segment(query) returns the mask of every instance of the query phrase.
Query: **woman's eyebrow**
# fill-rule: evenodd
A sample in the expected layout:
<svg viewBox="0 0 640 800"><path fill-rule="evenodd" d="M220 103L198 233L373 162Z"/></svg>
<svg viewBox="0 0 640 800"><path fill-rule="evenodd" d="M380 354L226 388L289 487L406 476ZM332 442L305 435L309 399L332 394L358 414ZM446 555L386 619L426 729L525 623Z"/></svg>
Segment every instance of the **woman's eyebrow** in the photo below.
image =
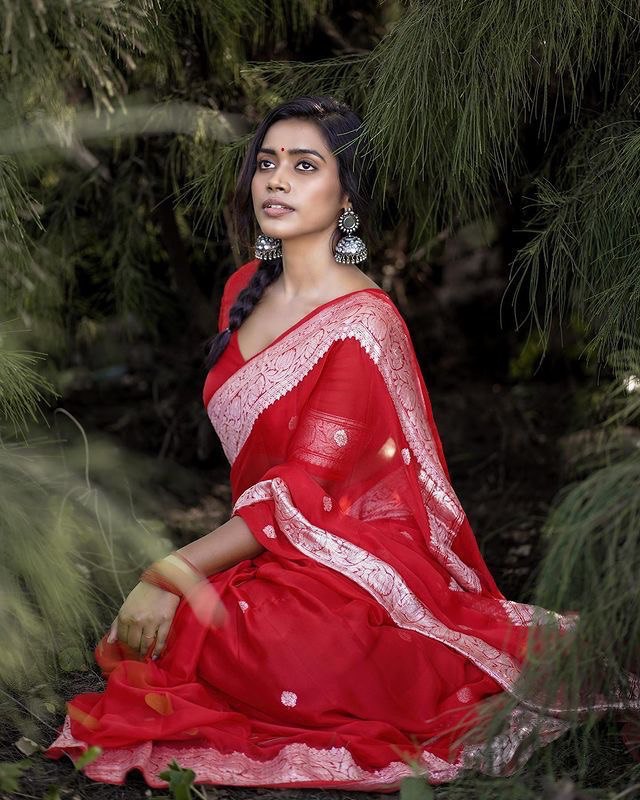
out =
<svg viewBox="0 0 640 800"><path fill-rule="evenodd" d="M323 160L326 164L325 158L318 152L312 149L297 148L293 148L288 151L289 153L294 154L311 154L316 156ZM275 150L270 148L261 147L258 151L258 153L263 152L273 155L277 154Z"/></svg>

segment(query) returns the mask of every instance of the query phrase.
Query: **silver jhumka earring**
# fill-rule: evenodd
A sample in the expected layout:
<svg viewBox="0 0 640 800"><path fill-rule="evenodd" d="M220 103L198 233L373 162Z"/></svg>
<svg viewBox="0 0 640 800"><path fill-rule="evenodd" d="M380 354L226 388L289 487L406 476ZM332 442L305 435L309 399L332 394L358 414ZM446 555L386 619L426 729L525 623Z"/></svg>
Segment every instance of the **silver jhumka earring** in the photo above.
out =
<svg viewBox="0 0 640 800"><path fill-rule="evenodd" d="M255 257L262 260L271 260L282 256L281 241L280 239L276 238L261 233L256 237L255 248Z"/></svg>
<svg viewBox="0 0 640 800"><path fill-rule="evenodd" d="M339 263L349 263L353 264L358 263L366 259L368 254L366 246L363 240L357 236L352 235L359 225L359 216L351 209L345 208L338 219L338 226L343 233L347 234L339 240L334 253L335 260Z"/></svg>

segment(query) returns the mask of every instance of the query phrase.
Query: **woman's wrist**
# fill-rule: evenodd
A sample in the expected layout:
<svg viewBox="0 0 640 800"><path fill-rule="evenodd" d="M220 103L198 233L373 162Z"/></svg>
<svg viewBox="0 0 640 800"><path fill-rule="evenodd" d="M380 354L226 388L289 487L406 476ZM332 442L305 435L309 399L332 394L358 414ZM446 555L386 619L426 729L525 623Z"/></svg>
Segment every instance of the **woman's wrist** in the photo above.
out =
<svg viewBox="0 0 640 800"><path fill-rule="evenodd" d="M189 568L193 572L202 578L206 577L202 571L190 560L186 556L181 550L175 550L170 554L174 559L178 558L177 559Z"/></svg>
<svg viewBox="0 0 640 800"><path fill-rule="evenodd" d="M204 574L181 554L174 552L155 562L145 569L140 576L139 580L182 597L186 594L195 586L205 579Z"/></svg>

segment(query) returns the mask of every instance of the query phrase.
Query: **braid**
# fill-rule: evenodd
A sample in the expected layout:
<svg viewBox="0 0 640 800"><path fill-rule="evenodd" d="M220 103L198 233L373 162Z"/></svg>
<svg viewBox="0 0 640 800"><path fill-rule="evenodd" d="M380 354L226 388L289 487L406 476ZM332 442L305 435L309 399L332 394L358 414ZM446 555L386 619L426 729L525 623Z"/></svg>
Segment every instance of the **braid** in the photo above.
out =
<svg viewBox="0 0 640 800"><path fill-rule="evenodd" d="M232 331L240 327L244 321L251 313L261 298L265 290L282 272L283 267L282 256L274 260L262 261L245 288L240 291L229 312L229 326L219 333L208 342L208 351L205 363L207 371L212 368L228 345Z"/></svg>

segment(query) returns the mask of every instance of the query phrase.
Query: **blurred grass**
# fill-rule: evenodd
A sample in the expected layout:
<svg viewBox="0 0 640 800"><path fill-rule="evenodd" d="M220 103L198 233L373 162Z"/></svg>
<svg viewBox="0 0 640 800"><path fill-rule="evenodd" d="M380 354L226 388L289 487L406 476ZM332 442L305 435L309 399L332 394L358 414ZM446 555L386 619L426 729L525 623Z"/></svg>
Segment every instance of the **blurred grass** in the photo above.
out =
<svg viewBox="0 0 640 800"><path fill-rule="evenodd" d="M47 434L33 435L27 444L5 441L0 448L0 481L2 501L0 508L0 635L4 653L0 663L0 688L4 689L0 713L15 722L22 714L20 697L28 693L30 706L56 706L56 688L64 671L84 669L92 662L92 650L109 625L143 567L173 548L162 520L143 514L153 507L153 484L149 464L102 441L90 444L82 428L66 415L67 429L63 438ZM37 685L42 691L32 693Z"/></svg>

